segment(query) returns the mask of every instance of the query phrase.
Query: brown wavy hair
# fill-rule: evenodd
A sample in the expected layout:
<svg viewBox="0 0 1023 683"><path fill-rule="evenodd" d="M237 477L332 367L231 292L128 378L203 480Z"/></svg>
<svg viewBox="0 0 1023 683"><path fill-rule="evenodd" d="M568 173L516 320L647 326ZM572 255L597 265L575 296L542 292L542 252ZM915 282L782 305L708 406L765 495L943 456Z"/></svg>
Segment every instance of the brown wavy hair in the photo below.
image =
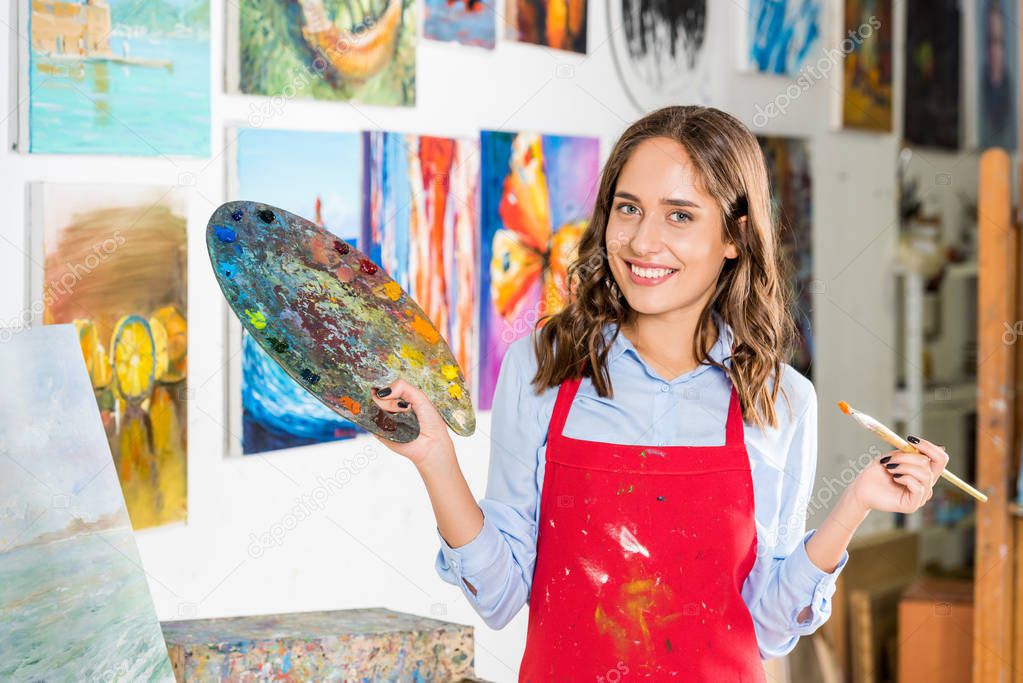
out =
<svg viewBox="0 0 1023 683"><path fill-rule="evenodd" d="M723 216L724 241L736 244L739 257L725 261L712 297L701 313L693 340L693 354L699 363L719 367L729 376L740 398L744 420L752 425L778 427L775 403L782 382L776 380L769 391L768 380L779 378L797 333L791 312L795 292L785 284L788 276L779 257L778 239L772 214L768 175L763 153L754 135L736 117L715 108L696 106L671 106L654 111L629 126L617 141L603 169L592 217L580 241L576 257L568 269L569 291L565 307L558 313L541 315L533 344L539 366L532 382L538 393L573 377L590 377L600 397L614 396L606 361L612 344L602 333L606 323L616 323L615 338L632 311L616 284L607 257L605 234L617 182L624 164L640 142L655 137L669 138L684 145L706 190L717 202ZM718 333L712 312L717 312L734 332L730 368L708 357Z"/></svg>

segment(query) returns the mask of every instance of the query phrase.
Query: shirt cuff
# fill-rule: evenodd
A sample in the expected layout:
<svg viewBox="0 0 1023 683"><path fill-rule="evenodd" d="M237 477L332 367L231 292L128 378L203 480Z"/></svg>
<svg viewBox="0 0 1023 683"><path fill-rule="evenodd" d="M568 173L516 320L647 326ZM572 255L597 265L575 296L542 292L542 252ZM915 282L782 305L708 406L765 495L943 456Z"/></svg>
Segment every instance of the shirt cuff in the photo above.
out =
<svg viewBox="0 0 1023 683"><path fill-rule="evenodd" d="M499 555L500 547L503 542L500 531L484 516L484 523L482 528L475 538L467 543L456 548L452 548L446 541L437 528L437 534L441 544L441 552L445 565L442 569L450 568L458 576L471 578L494 564Z"/></svg>
<svg viewBox="0 0 1023 683"><path fill-rule="evenodd" d="M806 543L816 532L815 528L806 534L785 562L785 578L791 595L800 596L811 596L808 602L804 597L790 615L790 624L795 632L807 635L817 629L828 617L831 611L830 600L835 591L837 578L848 561L848 551L844 551L836 568L832 572L827 572L816 566L810 559L806 551ZM808 605L812 610L809 618L799 622L799 615Z"/></svg>

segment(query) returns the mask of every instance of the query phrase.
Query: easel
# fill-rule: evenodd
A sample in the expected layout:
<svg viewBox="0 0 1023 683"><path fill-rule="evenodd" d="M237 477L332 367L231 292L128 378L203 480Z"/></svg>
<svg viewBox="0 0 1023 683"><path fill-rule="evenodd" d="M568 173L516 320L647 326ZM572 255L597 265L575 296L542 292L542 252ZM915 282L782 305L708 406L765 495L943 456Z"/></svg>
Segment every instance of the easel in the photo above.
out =
<svg viewBox="0 0 1023 683"><path fill-rule="evenodd" d="M1002 149L990 149L981 156L978 202L978 389L977 428L978 486L989 495L989 502L977 506L974 607L973 683L993 681L1023 683L1023 518L1016 500L1016 479L1020 449L1015 425L1021 424L1023 403L1015 400L1019 386L1023 337L1014 339L1015 323L1023 318L1018 308L1020 283L1020 217L1013 212L1010 156Z"/></svg>

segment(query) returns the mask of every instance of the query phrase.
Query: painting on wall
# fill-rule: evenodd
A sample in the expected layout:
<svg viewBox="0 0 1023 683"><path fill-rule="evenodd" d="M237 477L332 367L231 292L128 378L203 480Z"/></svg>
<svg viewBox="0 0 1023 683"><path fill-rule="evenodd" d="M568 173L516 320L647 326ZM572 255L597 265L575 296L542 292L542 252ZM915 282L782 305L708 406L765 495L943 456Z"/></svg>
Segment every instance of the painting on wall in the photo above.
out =
<svg viewBox="0 0 1023 683"><path fill-rule="evenodd" d="M834 90L842 105L838 107L840 127L844 128L884 132L892 130L892 88L893 68L892 49L893 19L892 0L847 0L838 40L839 46L844 55L842 87Z"/></svg>
<svg viewBox="0 0 1023 683"><path fill-rule="evenodd" d="M210 152L210 0L166 0L156 3L141 3L130 0L29 0L28 91L28 128L22 132L22 147L37 153L111 154L131 156L208 156Z"/></svg>
<svg viewBox="0 0 1023 683"><path fill-rule="evenodd" d="M758 137L767 164L772 194L772 209L779 237L781 259L785 267L788 282L793 289L794 308L792 312L799 333L796 346L788 362L792 367L812 380L814 353L814 323L812 294L813 262L812 217L813 205L810 157L806 141L798 138L776 137Z"/></svg>
<svg viewBox="0 0 1023 683"><path fill-rule="evenodd" d="M463 45L494 49L496 40L495 0L424 0L424 37L431 40L451 42L456 42Z"/></svg>
<svg viewBox="0 0 1023 683"><path fill-rule="evenodd" d="M0 679L7 681L65 680L174 681L167 650L148 587L96 402L90 375L83 362L78 331L71 324L29 328L0 345L0 371L6 386L0 401L0 510L0 634Z"/></svg>
<svg viewBox="0 0 1023 683"><path fill-rule="evenodd" d="M1017 129L1018 37L1019 31L1018 4L1010 0L983 0L978 9L977 26L979 51L977 63L977 140L980 148L1000 147L1012 152L1017 148Z"/></svg>
<svg viewBox="0 0 1023 683"><path fill-rule="evenodd" d="M568 289L567 267L575 258L578 243L588 223L599 182L599 139L593 138L490 131L481 132L481 272L479 410L490 410L500 364L510 343L530 333L542 315L559 311L564 305Z"/></svg>
<svg viewBox="0 0 1023 683"><path fill-rule="evenodd" d="M264 202L307 218L356 246L362 222L362 147L360 134L256 129L241 129L237 131L235 183L231 191L233 198ZM241 327L234 316L230 316L230 354L234 359L230 372L230 453L249 455L313 444L352 438L365 431L337 414L295 382Z"/></svg>
<svg viewBox="0 0 1023 683"><path fill-rule="evenodd" d="M341 100L388 106L414 106L416 99L416 57L417 3L413 0L302 0L298 2L282 2L278 0L248 0L240 3L228 3L227 91L289 99L296 97L331 100ZM253 113L257 117L265 117L276 112L272 110Z"/></svg>
<svg viewBox="0 0 1023 683"><path fill-rule="evenodd" d="M904 111L904 137L907 142L918 145L952 149L959 148L960 116L960 13L958 0L910 0L907 5L906 66L906 93Z"/></svg>
<svg viewBox="0 0 1023 683"><path fill-rule="evenodd" d="M708 32L708 9L706 0L688 0L670 3L652 3L645 0L608 0L607 5L607 25L620 28L611 32L609 38L611 52L622 87L638 111L644 114L660 107L679 103L706 104L712 102L709 55L705 45Z"/></svg>
<svg viewBox="0 0 1023 683"><path fill-rule="evenodd" d="M447 342L471 387L476 375L476 314L478 298L479 216L478 192L480 160L478 139L461 140L386 132L367 132L365 136L365 196L367 200L361 244L367 257L382 267L420 306Z"/></svg>
<svg viewBox="0 0 1023 683"><path fill-rule="evenodd" d="M745 28L746 34L743 49L742 65L745 69L761 73L780 75L795 75L819 46L824 10L822 0L750 0Z"/></svg>
<svg viewBox="0 0 1023 683"><path fill-rule="evenodd" d="M587 0L507 0L504 7L505 15L506 39L586 54L587 48Z"/></svg>
<svg viewBox="0 0 1023 683"><path fill-rule="evenodd" d="M42 183L31 187L35 262L43 267L33 274L32 311L40 311L43 324L72 323L78 328L82 350L134 529L186 520L188 318L187 313L187 246L184 192L173 187Z"/></svg>

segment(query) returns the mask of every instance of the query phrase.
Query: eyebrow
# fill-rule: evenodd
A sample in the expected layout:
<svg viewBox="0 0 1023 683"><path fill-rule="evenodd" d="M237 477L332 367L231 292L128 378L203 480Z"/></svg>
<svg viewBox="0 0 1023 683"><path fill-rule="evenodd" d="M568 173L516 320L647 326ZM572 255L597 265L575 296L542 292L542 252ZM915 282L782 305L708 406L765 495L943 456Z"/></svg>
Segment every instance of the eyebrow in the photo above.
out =
<svg viewBox="0 0 1023 683"><path fill-rule="evenodd" d="M661 198L659 203L674 206L699 209L703 207L689 200L673 198ZM616 191L615 196L630 200L631 201L640 202L640 199L636 196L626 192L620 191Z"/></svg>

